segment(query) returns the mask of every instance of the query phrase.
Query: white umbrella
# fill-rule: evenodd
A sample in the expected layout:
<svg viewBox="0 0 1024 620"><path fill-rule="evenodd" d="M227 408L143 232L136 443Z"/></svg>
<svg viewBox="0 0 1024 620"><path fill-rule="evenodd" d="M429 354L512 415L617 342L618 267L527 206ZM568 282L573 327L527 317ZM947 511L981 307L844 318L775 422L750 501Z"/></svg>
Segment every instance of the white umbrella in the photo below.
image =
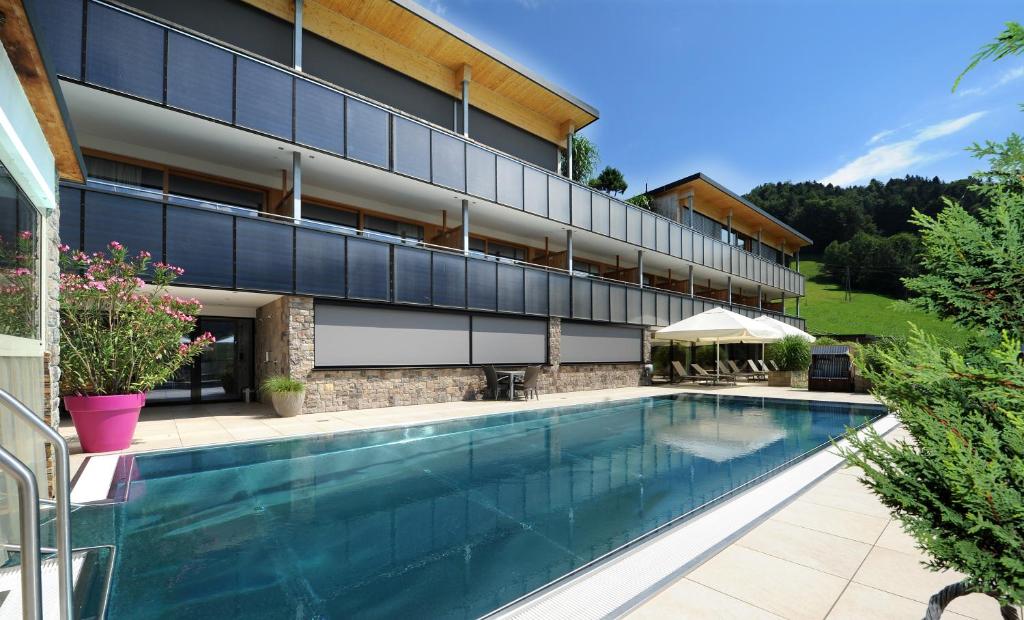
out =
<svg viewBox="0 0 1024 620"><path fill-rule="evenodd" d="M792 335L800 337L811 343L815 342L816 338L810 334L796 327L763 314L754 321L771 327L787 336Z"/></svg>
<svg viewBox="0 0 1024 620"><path fill-rule="evenodd" d="M714 308L656 331L653 338L663 340L676 340L698 344L716 344L716 375L719 356L719 344L724 343L756 343L775 342L785 337L782 332L770 326L722 308Z"/></svg>

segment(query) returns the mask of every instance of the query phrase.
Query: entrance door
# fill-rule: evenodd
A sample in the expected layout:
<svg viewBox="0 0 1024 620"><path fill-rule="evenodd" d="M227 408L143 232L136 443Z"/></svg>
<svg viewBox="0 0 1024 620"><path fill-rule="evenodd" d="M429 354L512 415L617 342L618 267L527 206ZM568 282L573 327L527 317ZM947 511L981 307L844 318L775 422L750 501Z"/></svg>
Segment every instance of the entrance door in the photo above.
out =
<svg viewBox="0 0 1024 620"><path fill-rule="evenodd" d="M242 318L212 317L198 317L195 335L208 331L215 337L215 343L209 347L190 365L179 369L172 379L151 391L147 398L147 405L162 402L191 403L242 400L244 388L252 388L253 370L253 320Z"/></svg>

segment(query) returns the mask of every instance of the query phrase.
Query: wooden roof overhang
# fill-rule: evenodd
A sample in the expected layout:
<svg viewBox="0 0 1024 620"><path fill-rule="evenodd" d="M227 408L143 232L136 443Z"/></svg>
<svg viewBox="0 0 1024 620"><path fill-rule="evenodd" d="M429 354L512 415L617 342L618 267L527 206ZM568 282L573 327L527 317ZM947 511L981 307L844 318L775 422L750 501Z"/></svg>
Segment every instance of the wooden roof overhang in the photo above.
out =
<svg viewBox="0 0 1024 620"><path fill-rule="evenodd" d="M464 66L470 69L470 104L555 144L564 145L568 128L580 129L599 118L597 110L410 0L304 0L302 28L461 100L461 82ZM249 4L289 22L294 22L294 0L243 0Z"/></svg>

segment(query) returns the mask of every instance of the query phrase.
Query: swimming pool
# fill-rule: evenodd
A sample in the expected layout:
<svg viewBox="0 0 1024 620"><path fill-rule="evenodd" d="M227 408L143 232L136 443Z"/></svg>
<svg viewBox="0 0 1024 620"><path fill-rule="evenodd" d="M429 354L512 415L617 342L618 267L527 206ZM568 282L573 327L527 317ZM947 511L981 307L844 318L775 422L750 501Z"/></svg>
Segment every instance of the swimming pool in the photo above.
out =
<svg viewBox="0 0 1024 620"><path fill-rule="evenodd" d="M466 618L484 615L819 447L849 427L860 427L885 413L876 406L718 396L676 395L501 415L408 428L174 451L135 457L125 502L115 504L117 554L109 606L109 618L319 618L366 617Z"/></svg>

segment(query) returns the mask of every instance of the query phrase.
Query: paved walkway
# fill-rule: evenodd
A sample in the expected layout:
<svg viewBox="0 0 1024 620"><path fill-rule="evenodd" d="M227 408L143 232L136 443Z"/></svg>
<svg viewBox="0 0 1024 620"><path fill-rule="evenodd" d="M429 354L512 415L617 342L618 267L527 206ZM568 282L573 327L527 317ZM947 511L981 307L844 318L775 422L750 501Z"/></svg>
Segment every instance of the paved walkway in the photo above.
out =
<svg viewBox="0 0 1024 620"><path fill-rule="evenodd" d="M591 403L681 392L707 392L765 397L814 399L835 401L874 402L870 396L863 395L811 392L755 384L718 388L661 386L612 389L539 395L540 399L527 401L467 401L308 414L287 418L278 418L270 406L259 403L215 403L194 405L147 407L142 412L131 447L122 452L129 453L255 440L418 424L498 413ZM72 451L72 469L76 470L85 458L70 418L62 420L60 431L68 441Z"/></svg>
<svg viewBox="0 0 1024 620"><path fill-rule="evenodd" d="M913 538L904 533L885 507L857 479L858 470L841 469L823 479L763 523L671 585L630 614L630 620L670 618L702 619L761 618L860 620L867 619L914 619L923 617L928 598L943 587L960 579L957 573L934 573L920 565L924 555L916 549ZM955 600L943 618L999 619L998 603L986 596L977 594ZM888 437L899 440L907 435L899 428Z"/></svg>

